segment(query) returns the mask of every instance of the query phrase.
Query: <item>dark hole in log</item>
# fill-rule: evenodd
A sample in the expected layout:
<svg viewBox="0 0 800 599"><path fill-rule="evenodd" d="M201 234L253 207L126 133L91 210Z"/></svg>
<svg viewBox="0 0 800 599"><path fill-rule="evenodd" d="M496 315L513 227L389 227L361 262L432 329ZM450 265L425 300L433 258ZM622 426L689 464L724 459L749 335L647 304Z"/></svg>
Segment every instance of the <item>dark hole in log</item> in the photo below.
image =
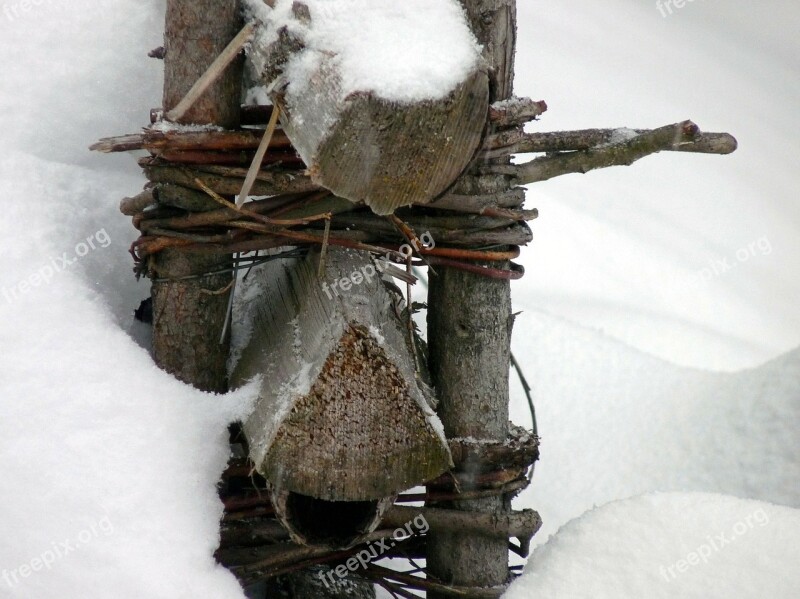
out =
<svg viewBox="0 0 800 599"><path fill-rule="evenodd" d="M375 517L379 501L327 501L291 492L286 503L288 518L295 532L303 538L311 545L328 545L334 547L348 547L369 528Z"/></svg>

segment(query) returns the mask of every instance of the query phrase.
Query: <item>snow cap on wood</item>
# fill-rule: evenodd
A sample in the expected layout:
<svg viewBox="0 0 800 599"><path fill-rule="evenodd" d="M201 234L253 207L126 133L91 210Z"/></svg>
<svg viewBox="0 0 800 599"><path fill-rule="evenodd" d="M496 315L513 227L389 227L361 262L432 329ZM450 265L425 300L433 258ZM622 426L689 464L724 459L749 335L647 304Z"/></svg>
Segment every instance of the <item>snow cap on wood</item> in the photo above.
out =
<svg viewBox="0 0 800 599"><path fill-rule="evenodd" d="M250 66L268 89L274 102L282 106L281 125L308 167L313 181L352 201L367 203L377 214L388 214L404 204L425 204L444 192L465 169L479 147L488 115L488 78L478 45L457 0L411 0L402 3L386 0L308 0L304 3L277 0L272 10L260 0L247 0L249 16L264 23L249 50Z"/></svg>

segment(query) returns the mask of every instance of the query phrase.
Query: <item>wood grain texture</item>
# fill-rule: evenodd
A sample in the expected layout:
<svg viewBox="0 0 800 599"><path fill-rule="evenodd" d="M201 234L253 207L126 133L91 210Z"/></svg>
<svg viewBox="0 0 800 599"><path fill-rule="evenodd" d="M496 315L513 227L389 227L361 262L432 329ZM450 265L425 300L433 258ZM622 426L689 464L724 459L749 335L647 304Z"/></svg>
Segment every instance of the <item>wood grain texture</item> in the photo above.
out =
<svg viewBox="0 0 800 599"><path fill-rule="evenodd" d="M286 105L288 114L283 121L284 129L308 167L315 182L354 202L364 202L378 214L389 214L401 206L427 203L445 191L466 168L480 144L488 108L488 79L485 72L476 71L443 100L404 104L388 101L369 93L352 94L343 101L339 100L338 75L332 72L321 73L313 79L313 88Z"/></svg>
<svg viewBox="0 0 800 599"><path fill-rule="evenodd" d="M274 42L249 56L253 72L258 73L265 85L276 83L273 102L282 108L281 125L307 166L314 182L353 202L366 202L378 215L390 214L400 206L426 203L445 192L466 168L481 144L489 108L489 76L483 64L478 64L443 98L406 102L388 100L369 90L344 90L338 59L335 55L323 56L315 69L298 80L286 80L282 66L304 49L303 39L283 26ZM299 20L309 19L307 10L295 10ZM304 8L298 1L294 8Z"/></svg>
<svg viewBox="0 0 800 599"><path fill-rule="evenodd" d="M232 377L236 386L257 375L263 375L257 408L244 425L252 459L260 472L278 489L332 501L358 501L382 499L441 474L451 465L449 452L443 437L434 429L438 421L431 408L431 395L415 362L405 322L400 319L399 297L375 275L343 292L340 281L356 273L375 273L373 259L361 252L330 247L327 254L321 279L318 274L319 252L311 252L306 259L271 263L261 272L269 286L256 308L253 334ZM335 280L340 288L331 289Z"/></svg>

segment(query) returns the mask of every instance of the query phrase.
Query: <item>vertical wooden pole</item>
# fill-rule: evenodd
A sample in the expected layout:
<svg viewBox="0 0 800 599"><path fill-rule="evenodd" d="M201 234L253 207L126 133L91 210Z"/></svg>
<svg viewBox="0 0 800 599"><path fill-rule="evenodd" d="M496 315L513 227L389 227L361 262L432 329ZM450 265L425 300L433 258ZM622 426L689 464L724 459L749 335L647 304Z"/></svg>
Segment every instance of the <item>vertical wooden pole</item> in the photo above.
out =
<svg viewBox="0 0 800 599"><path fill-rule="evenodd" d="M229 336L219 343L226 316L232 278L230 257L204 257L172 249L160 252L153 260L151 271L154 279L170 279L220 271L225 273L190 280L154 282L152 287L154 354L157 365L180 379L204 391L223 392L227 391L227 361L229 353ZM167 0L165 35L165 75L163 109L165 113L176 106L207 68L239 31L242 26L238 0ZM180 121L185 124L212 124L232 128L239 125L242 68L240 62L227 69L224 76L215 83ZM315 573L306 571L248 589L250 597L288 597L292 599L306 599L313 592L317 599L335 599L345 594L354 599L372 599L375 595L372 584L365 582L352 583L348 591L323 588ZM194 210L204 202L202 194L182 188L178 194L184 199L191 195ZM168 204L174 190L164 189L157 195ZM208 201L208 209L218 208L217 204Z"/></svg>
<svg viewBox="0 0 800 599"><path fill-rule="evenodd" d="M156 364L176 377L205 391L223 392L227 390L227 362L229 350L229 338L220 340L226 316L232 278L230 256L201 257L172 249L158 254L151 262L153 309L153 348ZM165 27L165 72L163 108L166 113L176 105L241 28L238 0L168 0ZM182 124L210 124L234 128L239 122L241 87L241 63L237 62L214 84L181 120ZM219 271L223 273L192 279L174 280ZM194 194L202 202L202 196L188 190L181 190L183 194ZM160 199L169 202L166 189Z"/></svg>
<svg viewBox="0 0 800 599"><path fill-rule="evenodd" d="M428 319L431 370L440 401L440 415L448 437L468 437L501 441L508 436L510 339L513 322L509 282L480 277L470 273L437 266L437 275L431 274ZM508 544L506 540L463 534L431 532L428 543L428 566L430 574L446 583L457 585L487 587L505 584L508 577ZM513 83L513 62L516 32L516 6L514 1L462 0L476 37L485 46L490 68L491 103L510 97ZM500 193L510 188L506 179L466 175L461 181L457 193L475 194ZM454 502L449 507L456 510L495 513L506 511L510 507L503 497ZM444 595L430 592L429 597L436 599Z"/></svg>
<svg viewBox="0 0 800 599"><path fill-rule="evenodd" d="M242 23L238 0L167 0L165 31L165 76L163 106L165 113L175 107L240 30ZM241 61L230 67L192 107L181 120L182 123L213 124L229 128L238 127L240 119L241 79Z"/></svg>

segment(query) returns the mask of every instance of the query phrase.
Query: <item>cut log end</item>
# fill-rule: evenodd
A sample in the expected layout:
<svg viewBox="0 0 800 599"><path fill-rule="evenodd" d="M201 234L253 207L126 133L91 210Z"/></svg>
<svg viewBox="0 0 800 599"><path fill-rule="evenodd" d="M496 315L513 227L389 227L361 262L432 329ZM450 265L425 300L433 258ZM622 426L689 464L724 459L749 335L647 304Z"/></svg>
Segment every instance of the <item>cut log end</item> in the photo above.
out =
<svg viewBox="0 0 800 599"><path fill-rule="evenodd" d="M336 349L328 358L310 393L296 403L290 415L284 422L259 470L276 487L327 500L367 501L387 496L436 476L448 467L450 460L448 451L415 400L410 396L407 382L371 334L363 326L351 325L342 337Z"/></svg>
<svg viewBox="0 0 800 599"><path fill-rule="evenodd" d="M382 99L371 93L355 93L340 101L338 73L328 64L312 80L312 89L300 94L289 93L277 101L287 107L281 124L307 165L313 181L340 196L355 202L364 202L378 214L390 214L399 207L414 204L426 204L447 190L468 165L480 146L487 120L489 89L486 71L476 70L443 99L404 103Z"/></svg>
<svg viewBox="0 0 800 599"><path fill-rule="evenodd" d="M310 252L306 258L269 262L255 275L268 282L263 295L250 308L253 330L232 376L235 387L262 374L258 404L243 425L254 465L276 491L312 497L329 502L375 502L435 478L452 467L451 457L440 422L431 408L425 367L415 359L406 322L401 319L398 292L380 279L372 258L365 253L331 247L322 263L318 252Z"/></svg>
<svg viewBox="0 0 800 599"><path fill-rule="evenodd" d="M317 175L319 184L333 190L337 195L356 201L363 201L378 214L389 214L401 206L428 203L449 188L470 162L480 144L485 125L488 106L488 78L484 72L477 71L443 100L404 105L375 98L370 93L351 96L338 124L320 146L315 156L313 172Z"/></svg>

